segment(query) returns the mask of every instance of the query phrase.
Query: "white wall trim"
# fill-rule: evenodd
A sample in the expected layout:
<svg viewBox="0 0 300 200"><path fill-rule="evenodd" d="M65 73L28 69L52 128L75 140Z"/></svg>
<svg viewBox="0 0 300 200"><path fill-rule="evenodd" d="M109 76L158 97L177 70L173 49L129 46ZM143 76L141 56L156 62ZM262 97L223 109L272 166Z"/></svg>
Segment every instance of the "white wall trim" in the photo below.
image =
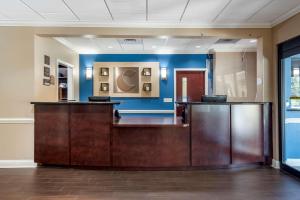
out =
<svg viewBox="0 0 300 200"><path fill-rule="evenodd" d="M32 118L0 118L0 124L32 124L34 123L34 119Z"/></svg>
<svg viewBox="0 0 300 200"><path fill-rule="evenodd" d="M208 93L208 72L207 68L174 68L174 73L173 77L174 81L174 98L173 96L174 102L174 108L176 108L176 103L175 105L176 97L176 73L179 71L204 71L205 73L205 95L209 94Z"/></svg>
<svg viewBox="0 0 300 200"><path fill-rule="evenodd" d="M276 19L271 23L271 27L273 27L287 20L291 17L299 13L300 11L300 5L299 5L288 12L284 14Z"/></svg>
<svg viewBox="0 0 300 200"><path fill-rule="evenodd" d="M37 167L37 164L32 160L0 160L0 168L33 168Z"/></svg>
<svg viewBox="0 0 300 200"><path fill-rule="evenodd" d="M276 169L280 169L280 162L278 160L272 159L272 167Z"/></svg>
<svg viewBox="0 0 300 200"><path fill-rule="evenodd" d="M174 114L174 110L119 110L119 113L134 114Z"/></svg>

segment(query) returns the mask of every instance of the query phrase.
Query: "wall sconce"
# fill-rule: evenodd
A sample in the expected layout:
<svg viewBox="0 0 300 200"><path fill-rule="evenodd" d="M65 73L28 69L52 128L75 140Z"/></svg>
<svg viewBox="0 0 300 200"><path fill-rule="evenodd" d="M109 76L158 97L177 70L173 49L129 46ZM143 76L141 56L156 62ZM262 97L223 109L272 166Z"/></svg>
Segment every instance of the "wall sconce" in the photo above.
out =
<svg viewBox="0 0 300 200"><path fill-rule="evenodd" d="M86 68L86 80L91 80L93 76L93 69L89 67L90 68Z"/></svg>
<svg viewBox="0 0 300 200"><path fill-rule="evenodd" d="M161 69L160 75L161 73L161 80L167 80L167 68L163 67Z"/></svg>

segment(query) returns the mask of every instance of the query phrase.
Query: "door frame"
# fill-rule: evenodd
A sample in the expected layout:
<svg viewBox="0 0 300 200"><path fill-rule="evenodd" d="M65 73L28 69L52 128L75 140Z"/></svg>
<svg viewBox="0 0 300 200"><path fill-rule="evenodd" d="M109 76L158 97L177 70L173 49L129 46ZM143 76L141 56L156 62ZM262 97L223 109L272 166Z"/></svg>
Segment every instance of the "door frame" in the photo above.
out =
<svg viewBox="0 0 300 200"><path fill-rule="evenodd" d="M59 80L59 72L58 67L59 69L59 64L61 64L67 66L68 68L72 68L72 85L71 83L72 87L72 97L69 97L68 95L68 100L74 100L75 98L75 91L74 76L74 65L71 64L60 59L57 59L56 62L56 82L58 83L59 82L58 78ZM57 88L56 90L58 91L59 87L59 85L57 83ZM68 85L69 87L69 83L68 81ZM59 98L58 96L57 99Z"/></svg>
<svg viewBox="0 0 300 200"><path fill-rule="evenodd" d="M278 103L277 107L278 111L278 134L279 154L279 158L280 170L287 172L298 177L300 177L300 171L297 170L288 165L283 162L283 145L284 135L283 137L284 132L285 118L283 115L284 114L283 107L284 103L285 105L285 100L282 99L284 90L284 81L283 74L284 76L283 70L282 59L287 55L283 55L287 52L291 53L292 52L296 51L300 51L300 36L299 36L284 42L277 45L277 80L278 78L277 85L277 89L278 95L277 97Z"/></svg>
<svg viewBox="0 0 300 200"><path fill-rule="evenodd" d="M175 114L176 102L175 104L176 100L176 86L177 72L182 71L197 71L204 72L205 74L205 95L209 94L208 93L208 72L207 68L174 68L174 95L173 100L174 98L174 112Z"/></svg>

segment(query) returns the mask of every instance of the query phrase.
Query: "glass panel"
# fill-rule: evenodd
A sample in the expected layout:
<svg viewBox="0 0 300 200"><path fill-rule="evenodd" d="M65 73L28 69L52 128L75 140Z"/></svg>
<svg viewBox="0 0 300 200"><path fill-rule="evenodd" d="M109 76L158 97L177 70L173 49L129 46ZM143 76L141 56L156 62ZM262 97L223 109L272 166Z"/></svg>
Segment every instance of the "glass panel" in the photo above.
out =
<svg viewBox="0 0 300 200"><path fill-rule="evenodd" d="M282 102L284 102L282 106L283 115L282 117L284 125L282 132L282 159L283 163L295 169L300 171L300 54L293 56L289 57L282 60L282 77L283 81L282 92L283 96Z"/></svg>

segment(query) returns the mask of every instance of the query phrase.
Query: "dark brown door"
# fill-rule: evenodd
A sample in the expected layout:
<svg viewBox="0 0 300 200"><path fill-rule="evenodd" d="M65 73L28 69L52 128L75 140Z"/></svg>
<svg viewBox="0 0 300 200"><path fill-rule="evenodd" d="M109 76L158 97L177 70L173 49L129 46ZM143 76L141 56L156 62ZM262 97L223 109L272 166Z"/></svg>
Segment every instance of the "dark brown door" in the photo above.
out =
<svg viewBox="0 0 300 200"><path fill-rule="evenodd" d="M187 96L189 101L201 101L201 97L205 94L205 72L203 71L177 71L176 74L176 100L179 100L179 102L182 98L182 79L185 78L187 79Z"/></svg>
<svg viewBox="0 0 300 200"><path fill-rule="evenodd" d="M187 100L190 101L201 101L201 97L205 94L205 72L203 71L177 71L176 74L176 101L182 101L182 85L183 79L186 79L187 85ZM182 108L184 107L179 105L176 109L177 116L181 116L184 108Z"/></svg>

